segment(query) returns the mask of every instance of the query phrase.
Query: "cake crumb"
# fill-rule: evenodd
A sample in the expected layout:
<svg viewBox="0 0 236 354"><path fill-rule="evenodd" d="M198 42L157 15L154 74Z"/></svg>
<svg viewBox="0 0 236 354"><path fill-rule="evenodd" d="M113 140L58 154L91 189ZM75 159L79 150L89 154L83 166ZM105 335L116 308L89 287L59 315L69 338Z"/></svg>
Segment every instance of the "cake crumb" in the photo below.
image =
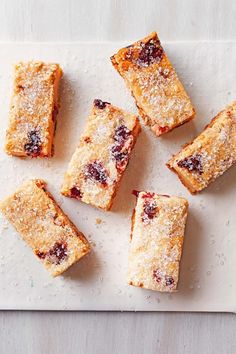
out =
<svg viewBox="0 0 236 354"><path fill-rule="evenodd" d="M101 218L100 218L96 218L96 224L99 225L104 222L103 221Z"/></svg>

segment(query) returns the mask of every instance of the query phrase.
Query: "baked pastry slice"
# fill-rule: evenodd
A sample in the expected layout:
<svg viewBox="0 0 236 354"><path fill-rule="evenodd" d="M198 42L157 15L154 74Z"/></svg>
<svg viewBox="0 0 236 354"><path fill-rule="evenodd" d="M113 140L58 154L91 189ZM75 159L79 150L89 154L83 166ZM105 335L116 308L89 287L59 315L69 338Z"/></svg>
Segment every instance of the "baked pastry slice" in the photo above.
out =
<svg viewBox="0 0 236 354"><path fill-rule="evenodd" d="M146 125L148 125L157 136L164 134L173 129L189 121L194 117L195 111L189 97L186 92L165 52L156 33L154 32L145 38L127 47L120 49L117 54L113 55L111 58L112 63L115 68L124 79L127 86L135 99L140 114L143 118Z"/></svg>
<svg viewBox="0 0 236 354"><path fill-rule="evenodd" d="M56 203L52 196L45 190L45 183L41 180L29 180L19 187L15 193L0 203L0 208L3 213L10 222L21 235L25 242L30 246L37 257L41 260L44 265L54 277L62 273L73 264L90 251L90 247L88 242L82 233L77 230L75 226L63 212Z"/></svg>
<svg viewBox="0 0 236 354"><path fill-rule="evenodd" d="M6 138L5 151L11 155L24 157L28 156L35 157L49 157L53 155L53 141L56 124L56 118L59 106L58 97L59 82L62 75L62 70L58 64L48 64L41 62L32 61L24 63L20 62L15 66L14 85L10 108L9 126L7 131Z"/></svg>
<svg viewBox="0 0 236 354"><path fill-rule="evenodd" d="M186 199L178 197L172 197L145 192L139 192L137 198L137 202L132 219L132 226L129 255L128 274L128 283L135 286L162 292L171 292L176 291L179 277L179 267L182 251L184 236L184 232L188 209L188 203Z"/></svg>
<svg viewBox="0 0 236 354"><path fill-rule="evenodd" d="M176 173L181 181L189 190L193 194L200 191L205 188L220 175L221 175L235 163L236 159L236 102L234 102L218 114L203 131L201 134L190 143L183 147L183 149L175 155L168 161L167 166Z"/></svg>
<svg viewBox="0 0 236 354"><path fill-rule="evenodd" d="M137 117L111 105L110 103L96 99L88 119L84 132L81 137L79 145L73 155L64 179L61 193L68 197L79 199L88 204L107 210L109 210L123 174L126 168L137 137L140 131L140 125Z"/></svg>

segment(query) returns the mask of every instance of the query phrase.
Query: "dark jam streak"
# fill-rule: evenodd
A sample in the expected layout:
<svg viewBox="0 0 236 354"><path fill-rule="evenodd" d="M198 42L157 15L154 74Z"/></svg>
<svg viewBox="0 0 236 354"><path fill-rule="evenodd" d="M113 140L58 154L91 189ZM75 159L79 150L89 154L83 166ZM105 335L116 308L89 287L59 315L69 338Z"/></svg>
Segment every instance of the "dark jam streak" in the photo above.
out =
<svg viewBox="0 0 236 354"><path fill-rule="evenodd" d="M153 277L155 281L159 283L159 281L160 283L162 278L159 270L159 269L155 270L153 272Z"/></svg>
<svg viewBox="0 0 236 354"><path fill-rule="evenodd" d="M53 246L54 247L47 252L44 252L36 251L36 255L41 259L46 259L52 263L58 265L67 258L68 254L67 249L67 245L66 243L58 242Z"/></svg>
<svg viewBox="0 0 236 354"><path fill-rule="evenodd" d="M99 99L95 99L94 102L94 106L100 109L103 109L107 106L105 105L110 105L110 104L109 102L105 102Z"/></svg>
<svg viewBox="0 0 236 354"><path fill-rule="evenodd" d="M42 144L39 131L35 129L28 133L28 144L27 142L24 146L24 150L26 151L27 155L35 157L40 155Z"/></svg>
<svg viewBox="0 0 236 354"><path fill-rule="evenodd" d="M155 201L153 200L147 200L144 202L143 209L142 220L145 224L149 223L149 221L153 219L157 213L158 211L158 209Z"/></svg>
<svg viewBox="0 0 236 354"><path fill-rule="evenodd" d="M102 164L102 163L96 161L94 162L89 164L85 166L84 172L86 180L87 179L89 179L100 183L104 186L108 185L107 184L108 175L107 172Z"/></svg>
<svg viewBox="0 0 236 354"><path fill-rule="evenodd" d="M152 38L151 40L144 44L145 43L141 43L141 46L142 48L139 54L139 56L137 60L137 64L140 66L146 67L156 62L158 63L162 60L164 53L163 49L161 46L160 41L154 41Z"/></svg>
<svg viewBox="0 0 236 354"><path fill-rule="evenodd" d="M82 198L82 194L80 190L76 187L72 187L74 188L71 188L70 192L70 196L73 198L80 199Z"/></svg>
<svg viewBox="0 0 236 354"><path fill-rule="evenodd" d="M188 157L187 157L182 160L180 160L177 164L178 166L182 168L186 168L187 170L191 172L194 171L198 172L201 175L203 172L202 160L202 156L198 153L192 156Z"/></svg>
<svg viewBox="0 0 236 354"><path fill-rule="evenodd" d="M122 172L125 168L127 164L129 159L129 155L133 140L133 137L130 130L124 125L122 124L116 128L114 135L114 139L115 143L111 148L111 154L113 159L115 159L116 163L116 167L119 172Z"/></svg>

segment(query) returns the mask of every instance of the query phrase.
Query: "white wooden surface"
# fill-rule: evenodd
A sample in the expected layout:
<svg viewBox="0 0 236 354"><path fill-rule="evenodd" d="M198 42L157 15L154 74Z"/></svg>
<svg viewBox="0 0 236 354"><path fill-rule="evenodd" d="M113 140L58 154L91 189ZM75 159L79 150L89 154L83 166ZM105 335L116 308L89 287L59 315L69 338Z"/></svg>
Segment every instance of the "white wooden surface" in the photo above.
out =
<svg viewBox="0 0 236 354"><path fill-rule="evenodd" d="M0 353L35 354L47 353L90 354L128 354L132 353L189 354L230 354L236 352L236 341L235 337L236 323L236 315L226 314L196 314L134 313L64 313L0 312ZM236 39L236 2L232 0L165 0L128 1L120 0L87 1L65 0L0 0L0 40L33 40L48 41L97 39L116 40L121 40L140 37L156 28L163 40L188 39ZM112 17L112 23L108 21Z"/></svg>

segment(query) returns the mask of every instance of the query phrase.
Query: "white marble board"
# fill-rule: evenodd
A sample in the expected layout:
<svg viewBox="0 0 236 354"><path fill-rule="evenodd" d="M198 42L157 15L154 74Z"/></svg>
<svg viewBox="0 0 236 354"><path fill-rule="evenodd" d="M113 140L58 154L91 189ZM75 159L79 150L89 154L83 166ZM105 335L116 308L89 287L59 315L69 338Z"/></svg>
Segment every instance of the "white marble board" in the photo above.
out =
<svg viewBox="0 0 236 354"><path fill-rule="evenodd" d="M48 274L29 249L2 216L0 220L0 309L74 310L175 311L236 311L236 287L233 276L236 265L236 230L235 209L236 203L235 168L232 168L201 194L193 196L182 186L176 176L166 168L165 163L172 154L198 134L214 115L236 97L234 76L236 55L236 42L203 42L172 42L164 43L167 52L192 99L197 111L196 119L161 138L157 138L145 127L137 143L111 212L102 212L76 201L62 197L59 192L65 170L83 129L93 98L99 98L136 113L134 102L120 77L112 67L109 58L116 50L127 43L114 42L92 43L0 43L0 78L0 200L12 192L23 180L33 177L44 178L48 183L48 187L63 209L93 244L93 252L74 266L62 276L54 279ZM133 189L144 189L165 194L173 194L186 197L190 203L190 212L188 220L181 269L179 292L171 295L157 293L132 287L126 285L126 274L130 219L135 200L131 193ZM12 83L12 65L18 61L36 59L59 62L63 66L64 74L61 87L61 105L55 141L55 155L52 159L40 160L25 160L8 157L3 151L5 132L8 121L8 112ZM98 225L97 218L103 221Z"/></svg>

